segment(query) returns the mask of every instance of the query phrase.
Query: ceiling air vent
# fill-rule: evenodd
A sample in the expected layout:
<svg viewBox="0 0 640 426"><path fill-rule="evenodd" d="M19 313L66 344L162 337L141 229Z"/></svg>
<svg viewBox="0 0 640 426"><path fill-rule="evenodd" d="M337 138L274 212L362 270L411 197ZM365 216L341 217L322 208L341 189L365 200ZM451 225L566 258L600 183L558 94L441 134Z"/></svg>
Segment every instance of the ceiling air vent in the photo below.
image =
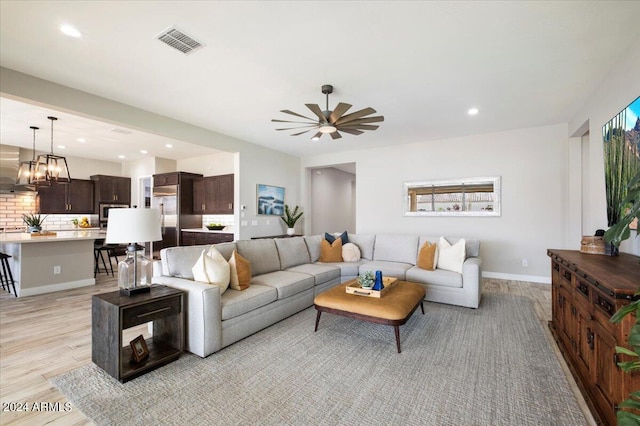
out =
<svg viewBox="0 0 640 426"><path fill-rule="evenodd" d="M185 54L188 54L204 46L205 45L172 26L156 36L157 39L171 47L175 48Z"/></svg>

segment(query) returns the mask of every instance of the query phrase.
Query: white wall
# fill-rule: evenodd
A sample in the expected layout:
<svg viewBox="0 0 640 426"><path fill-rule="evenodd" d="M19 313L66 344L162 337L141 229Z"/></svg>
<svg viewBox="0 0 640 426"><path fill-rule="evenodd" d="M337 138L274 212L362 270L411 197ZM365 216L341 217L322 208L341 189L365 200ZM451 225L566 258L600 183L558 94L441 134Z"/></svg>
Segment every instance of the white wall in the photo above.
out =
<svg viewBox="0 0 640 426"><path fill-rule="evenodd" d="M96 160L89 160L82 158L66 156L63 151L54 151L55 154L65 156L69 170L72 179L88 179L92 175L104 175L123 176L123 167L120 162L116 162ZM30 161L32 158L32 150L29 149L19 148L20 152L20 161ZM50 152L36 151L36 157L41 154L47 154Z"/></svg>
<svg viewBox="0 0 640 426"><path fill-rule="evenodd" d="M626 55L617 64L613 64L610 73L602 83L590 96L588 100L573 117L569 123L569 134L573 135L583 127L584 123L588 123L589 136L583 143L583 147L587 152L581 153L586 162L586 171L582 189L573 186L572 190L581 191L583 195L583 230L586 235L592 235L596 229L607 229L606 201L602 133L602 126L626 107L640 95L640 41L636 41L630 45ZM632 253L640 255L640 241L636 238L625 241L620 247L621 251ZM582 160L576 155L570 158L570 165Z"/></svg>
<svg viewBox="0 0 640 426"><path fill-rule="evenodd" d="M392 233L434 236L446 235L479 238L481 242L484 276L515 277L547 282L550 276L550 266L546 252L546 248L565 248L563 225L566 215L563 198L566 193L565 173L568 155L567 125L556 125L413 144L399 145L302 159L302 167L313 167L340 162L355 162L357 167L357 196L356 233ZM502 217L403 217L403 182L410 181L496 175L502 177ZM528 267L522 267L522 259L527 259Z"/></svg>
<svg viewBox="0 0 640 426"><path fill-rule="evenodd" d="M177 161L177 167L179 171L184 171L201 174L204 176L212 176L230 174L234 174L234 153L224 152L219 152L219 153L183 159Z"/></svg>
<svg viewBox="0 0 640 426"><path fill-rule="evenodd" d="M311 194L309 210L307 220L311 222L311 234L323 234L327 232L341 232L346 230L349 234L355 232L355 213L354 194L356 175L330 167L311 170L310 174L311 186Z"/></svg>

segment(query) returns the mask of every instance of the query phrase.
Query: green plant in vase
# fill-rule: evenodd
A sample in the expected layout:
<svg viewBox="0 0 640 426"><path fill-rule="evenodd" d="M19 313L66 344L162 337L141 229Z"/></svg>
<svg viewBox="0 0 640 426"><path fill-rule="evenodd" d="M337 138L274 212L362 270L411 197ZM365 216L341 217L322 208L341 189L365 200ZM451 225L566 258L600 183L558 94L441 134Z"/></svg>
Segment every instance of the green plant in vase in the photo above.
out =
<svg viewBox="0 0 640 426"><path fill-rule="evenodd" d="M294 235L295 231L294 228L295 224L302 216L304 212L298 212L299 208L300 207L296 205L293 212L289 209L289 205L285 204L285 215L281 217L282 221L287 225L287 235Z"/></svg>
<svg viewBox="0 0 640 426"><path fill-rule="evenodd" d="M28 226L28 232L38 232L42 230L43 223L47 216L43 217L39 214L24 214L22 215L24 223Z"/></svg>
<svg viewBox="0 0 640 426"><path fill-rule="evenodd" d="M375 282L375 277L373 272L371 271L365 271L358 276L357 281L359 285L363 288L372 288Z"/></svg>

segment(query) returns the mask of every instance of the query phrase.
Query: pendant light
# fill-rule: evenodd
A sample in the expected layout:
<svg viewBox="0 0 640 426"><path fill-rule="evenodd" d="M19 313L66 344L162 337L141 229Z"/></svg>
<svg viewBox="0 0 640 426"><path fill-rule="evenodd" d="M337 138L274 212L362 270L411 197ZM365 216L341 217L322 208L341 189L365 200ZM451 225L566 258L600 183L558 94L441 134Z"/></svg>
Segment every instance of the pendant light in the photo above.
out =
<svg viewBox="0 0 640 426"><path fill-rule="evenodd" d="M48 119L51 120L51 153L49 154L38 156L34 181L35 185L67 184L71 181L69 170L65 156L58 156L53 153L53 123L58 119L49 115Z"/></svg>
<svg viewBox="0 0 640 426"><path fill-rule="evenodd" d="M39 130L39 128L35 126L29 126L33 131L32 161L24 161L20 163L16 180L16 184L25 186L30 189L35 189L34 178L37 164L35 154L35 150L36 130Z"/></svg>

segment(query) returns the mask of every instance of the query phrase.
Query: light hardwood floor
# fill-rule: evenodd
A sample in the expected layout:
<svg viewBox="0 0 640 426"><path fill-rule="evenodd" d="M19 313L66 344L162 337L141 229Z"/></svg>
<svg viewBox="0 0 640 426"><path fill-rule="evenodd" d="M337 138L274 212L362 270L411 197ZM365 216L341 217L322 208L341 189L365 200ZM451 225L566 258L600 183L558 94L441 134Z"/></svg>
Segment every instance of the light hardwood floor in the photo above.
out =
<svg viewBox="0 0 640 426"><path fill-rule="evenodd" d="M22 298L18 299L0 290L0 399L3 409L0 413L0 425L24 424L33 425L48 424L69 425L92 424L75 406L71 405L69 411L38 412L34 411L24 412L4 411L8 403L28 403L31 409L34 403L49 403L50 407L59 402L62 409L67 399L49 383L49 379L91 362L91 295L117 290L117 281L103 274L99 274L95 286L43 295ZM527 297L533 301L537 316L552 341L547 325L551 317L551 286L544 284L488 279L483 279L483 292L512 294ZM587 414L588 409L557 349L558 356L580 405ZM147 334L143 326L130 331L131 339L140 333ZM589 414L588 424L595 424Z"/></svg>

